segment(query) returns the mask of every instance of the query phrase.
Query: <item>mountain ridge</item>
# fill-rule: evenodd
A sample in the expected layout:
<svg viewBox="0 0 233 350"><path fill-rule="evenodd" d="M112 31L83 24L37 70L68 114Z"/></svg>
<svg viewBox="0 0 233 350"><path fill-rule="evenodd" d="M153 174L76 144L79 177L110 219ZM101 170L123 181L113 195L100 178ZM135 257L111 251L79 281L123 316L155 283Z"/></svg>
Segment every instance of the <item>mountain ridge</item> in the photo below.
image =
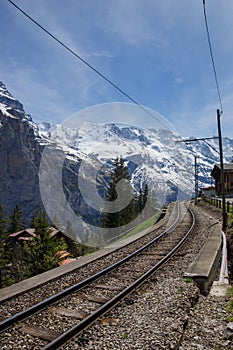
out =
<svg viewBox="0 0 233 350"><path fill-rule="evenodd" d="M208 140L208 143L200 141L188 144L180 143L181 137L171 130L159 129L144 129L140 127L120 123L96 124L86 122L78 129L71 129L59 124L53 126L48 123L36 124L29 115L25 113L22 103L13 97L4 84L0 81L0 156L2 167L0 174L1 187L0 191L1 197L1 202L9 214L16 203L25 209L24 217L28 222L28 217L34 215L38 208L43 208L40 191L38 175L41 157L46 147L52 147L56 150L64 152L65 158L63 176L64 182L63 186L66 190L66 196L77 211L82 213L86 218L93 213L92 209L88 209L79 192L78 185L79 169L82 162L88 164L89 174L85 174L87 181L97 181L89 175L104 166L109 167L109 160L121 155L127 160L134 189L138 190L147 183L155 192L159 193L160 200L166 202L193 195L194 189L194 155L198 156L199 172L199 187L211 185L210 172L219 157L218 150L218 140ZM233 140L224 137L223 142L225 158L225 162L232 161Z"/></svg>

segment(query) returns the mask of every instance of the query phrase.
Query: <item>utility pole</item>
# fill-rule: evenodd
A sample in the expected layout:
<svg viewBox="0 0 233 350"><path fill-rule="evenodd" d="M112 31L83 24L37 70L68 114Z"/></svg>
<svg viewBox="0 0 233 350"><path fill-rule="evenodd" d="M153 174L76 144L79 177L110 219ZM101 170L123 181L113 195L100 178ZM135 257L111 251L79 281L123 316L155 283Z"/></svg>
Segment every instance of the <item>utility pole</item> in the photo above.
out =
<svg viewBox="0 0 233 350"><path fill-rule="evenodd" d="M193 156L195 157L195 200L194 202L196 206L198 203L198 169L197 160L197 156ZM198 138L188 139L176 141L178 143L183 142L187 143L201 141L205 141L206 143L206 140L218 139L220 137L206 137L204 138ZM210 144L209 146L211 146Z"/></svg>
<svg viewBox="0 0 233 350"><path fill-rule="evenodd" d="M227 225L227 216L226 209L225 190L225 182L224 171L223 156L222 141L221 128L221 124L220 120L221 114L219 109L217 109L217 122L218 128L219 146L220 159L221 177L221 187L222 205L222 228L224 231Z"/></svg>
<svg viewBox="0 0 233 350"><path fill-rule="evenodd" d="M197 161L197 157L195 154L194 158L195 156L195 205L199 204L198 203L198 168Z"/></svg>

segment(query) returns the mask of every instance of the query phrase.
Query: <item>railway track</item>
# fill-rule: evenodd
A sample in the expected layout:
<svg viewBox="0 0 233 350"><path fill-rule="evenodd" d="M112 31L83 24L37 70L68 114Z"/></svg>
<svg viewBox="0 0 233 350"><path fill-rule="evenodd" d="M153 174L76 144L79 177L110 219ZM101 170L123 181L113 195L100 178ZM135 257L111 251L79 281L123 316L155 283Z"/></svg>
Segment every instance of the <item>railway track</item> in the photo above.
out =
<svg viewBox="0 0 233 350"><path fill-rule="evenodd" d="M149 242L142 247L110 266L71 287L23 311L1 322L0 325L1 337L2 339L0 344L2 349L11 349L11 344L17 339L25 338L24 349L56 349L60 347L73 337L79 334L99 317L111 309L131 292L137 288L144 282L176 252L181 246L191 231L194 225L194 217L191 211L187 209L186 202L179 202L176 207L176 215L169 227Z"/></svg>
<svg viewBox="0 0 233 350"><path fill-rule="evenodd" d="M27 284L25 289L18 288L17 284L13 286L13 296L11 290L8 295L4 292L4 298L0 304L0 322L7 318L28 308L48 298L53 295L58 293L97 273L112 264L122 259L149 242L158 236L170 226L176 216L176 210L175 203L171 203L167 209L165 217L150 228L146 230L143 235L135 235L121 246L119 246L112 248L110 247L101 252L94 258L95 253L90 255L91 261L84 263L82 259L78 259L72 270L56 277L56 274L50 275L50 281L44 280L44 274L40 278L39 286L34 286L33 282ZM0 299L1 297L1 289L0 291Z"/></svg>

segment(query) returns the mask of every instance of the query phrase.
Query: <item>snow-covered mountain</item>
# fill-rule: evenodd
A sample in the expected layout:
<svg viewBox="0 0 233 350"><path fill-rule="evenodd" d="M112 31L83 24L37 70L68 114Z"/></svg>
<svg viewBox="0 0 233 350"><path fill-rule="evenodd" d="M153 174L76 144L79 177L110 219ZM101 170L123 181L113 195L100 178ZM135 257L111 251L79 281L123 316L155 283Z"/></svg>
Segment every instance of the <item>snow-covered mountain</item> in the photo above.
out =
<svg viewBox="0 0 233 350"><path fill-rule="evenodd" d="M102 164L121 155L128 160L132 175L132 181L137 189L143 183L148 183L155 189L162 186L164 192L168 198L176 196L179 190L181 194L192 195L194 190L194 156L197 156L199 187L205 187L211 184L211 176L210 174L214 164L219 162L218 143L218 139L208 140L208 144L204 141L199 141L187 143L177 142L182 140L177 134L171 130L157 129L144 129L129 125L113 123L109 124L102 124L84 123L79 130L66 128L61 125L55 125L51 126L43 124L39 125L40 133L42 138L54 140L64 149L69 149L70 153L75 153L77 150L93 159L97 160ZM233 140L224 137L223 141L225 161L230 162L233 158Z"/></svg>
<svg viewBox="0 0 233 350"><path fill-rule="evenodd" d="M98 221L98 210L101 206L101 201L94 198L99 197L96 189L100 184L104 185L107 177L108 170L112 160L120 155L127 160L133 186L137 191L147 183L150 189L154 190L161 203L193 195L194 191L194 156L197 156L199 187L204 187L211 184L211 178L210 174L214 164L219 162L218 145L218 139L211 140L186 143L180 142L181 138L173 131L169 129L145 129L130 125L113 123L103 124L84 123L79 129L45 123L37 125L29 115L25 114L22 104L13 97L2 82L0 82L0 159L1 163L0 180L1 185L0 189L1 203L9 214L17 203L24 211L24 218L28 222L30 217L40 208L47 206L46 210L53 208L50 218L57 215L61 217L61 208L67 206L66 201L88 222L92 216ZM233 140L224 137L223 142L225 162L230 162L233 158ZM65 217L68 226L75 221L73 217ZM56 193L59 185L63 188L64 196ZM43 190L48 198L43 197ZM63 210L65 216L67 212Z"/></svg>

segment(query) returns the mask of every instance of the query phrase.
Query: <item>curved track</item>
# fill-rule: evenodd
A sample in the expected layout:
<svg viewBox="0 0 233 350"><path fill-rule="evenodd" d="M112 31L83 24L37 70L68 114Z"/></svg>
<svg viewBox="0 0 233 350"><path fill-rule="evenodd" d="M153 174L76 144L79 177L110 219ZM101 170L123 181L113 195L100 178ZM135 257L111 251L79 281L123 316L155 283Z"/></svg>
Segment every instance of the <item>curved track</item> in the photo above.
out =
<svg viewBox="0 0 233 350"><path fill-rule="evenodd" d="M185 202L179 202L176 206L176 215L167 229L154 239L139 249L117 262L92 276L28 309L0 323L0 328L5 345L6 339L10 341L9 333L17 337L17 334L31 334L34 338L32 349L57 349L92 323L99 317L111 309L131 292L137 288L143 283L179 249L191 231L195 223L194 216L187 207ZM77 319L82 319L78 324ZM4 336L7 331L8 337Z"/></svg>

